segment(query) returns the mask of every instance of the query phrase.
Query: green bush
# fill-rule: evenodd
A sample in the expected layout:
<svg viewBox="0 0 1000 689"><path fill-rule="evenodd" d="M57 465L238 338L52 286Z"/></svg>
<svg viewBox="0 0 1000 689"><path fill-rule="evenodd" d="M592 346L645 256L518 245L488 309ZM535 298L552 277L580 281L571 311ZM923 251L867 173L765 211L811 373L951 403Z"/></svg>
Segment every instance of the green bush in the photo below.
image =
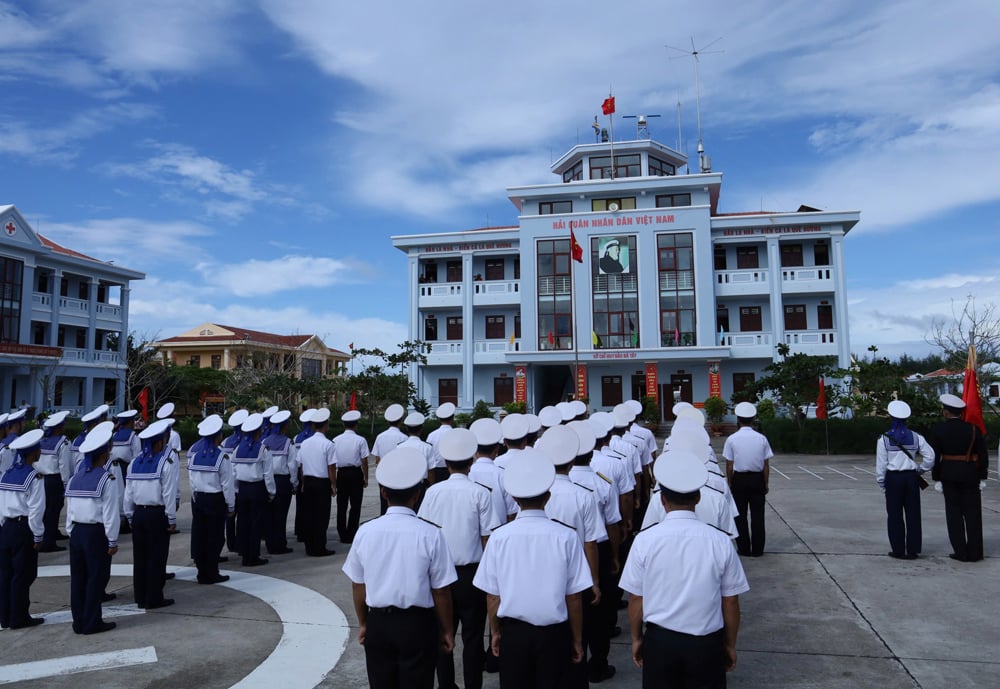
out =
<svg viewBox="0 0 1000 689"><path fill-rule="evenodd" d="M509 414L518 413L522 414L526 413L526 402L510 402L503 405L503 409Z"/></svg>
<svg viewBox="0 0 1000 689"><path fill-rule="evenodd" d="M728 406L722 398L715 396L710 396L704 402L703 409L709 422L720 423L728 410Z"/></svg>
<svg viewBox="0 0 1000 689"><path fill-rule="evenodd" d="M476 402L470 417L472 422L483 418L493 418L493 413L488 403L484 400L480 400Z"/></svg>
<svg viewBox="0 0 1000 689"><path fill-rule="evenodd" d="M468 413L460 413L462 412L454 414L454 426L457 428L467 428L471 424L474 419L473 415Z"/></svg>
<svg viewBox="0 0 1000 689"><path fill-rule="evenodd" d="M772 400L768 398L764 398L756 402L757 416L760 421L771 420L775 418L776 412L774 404Z"/></svg>
<svg viewBox="0 0 1000 689"><path fill-rule="evenodd" d="M661 412L660 407L656 399L652 397L644 396L641 400L643 406L642 417L647 426L655 427L660 423L661 417Z"/></svg>

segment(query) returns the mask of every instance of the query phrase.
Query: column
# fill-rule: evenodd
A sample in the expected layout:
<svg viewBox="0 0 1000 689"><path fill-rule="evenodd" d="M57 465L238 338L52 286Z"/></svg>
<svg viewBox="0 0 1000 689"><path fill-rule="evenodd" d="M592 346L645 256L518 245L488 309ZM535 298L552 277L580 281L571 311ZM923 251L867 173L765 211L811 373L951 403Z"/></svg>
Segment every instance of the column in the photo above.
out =
<svg viewBox="0 0 1000 689"><path fill-rule="evenodd" d="M23 268L20 302L20 310L18 342L22 344L33 344L31 331L33 307L33 295L35 283L35 265L25 262ZM36 395L34 383L31 395Z"/></svg>
<svg viewBox="0 0 1000 689"><path fill-rule="evenodd" d="M97 348L96 335L97 293L99 282L98 278L90 277L88 284L88 322L87 345L88 361L92 362L96 360L96 352Z"/></svg>
<svg viewBox="0 0 1000 689"><path fill-rule="evenodd" d="M118 346L119 364L127 367L128 361L127 357L128 353L127 346L129 330L128 327L128 320L130 289L127 283L121 286L120 291L120 314L121 322Z"/></svg>
<svg viewBox="0 0 1000 689"><path fill-rule="evenodd" d="M224 348L223 352L223 356L222 369L227 371L230 370L230 352L229 348Z"/></svg>
<svg viewBox="0 0 1000 689"><path fill-rule="evenodd" d="M60 320L60 308L59 304L60 296L60 287L63 274L61 269L55 268L52 273L50 289L50 305L51 309L50 326L48 345L53 347L58 346L58 332Z"/></svg>
<svg viewBox="0 0 1000 689"><path fill-rule="evenodd" d="M459 401L460 407L470 409L475 405L474 381L475 335L474 310L473 253L467 253L462 255L462 310L463 328L462 351L462 369Z"/></svg>
<svg viewBox="0 0 1000 689"><path fill-rule="evenodd" d="M835 285L834 295L835 305L835 328L837 339L838 365L843 368L850 367L850 348L845 269L844 247L843 242L844 238L843 234L831 235L831 243Z"/></svg>
<svg viewBox="0 0 1000 689"><path fill-rule="evenodd" d="M776 362L781 360L776 347L785 341L785 335L783 319L784 314L782 292L783 285L779 243L777 237L770 237L767 241L771 320L771 330L773 338L772 347L772 359Z"/></svg>

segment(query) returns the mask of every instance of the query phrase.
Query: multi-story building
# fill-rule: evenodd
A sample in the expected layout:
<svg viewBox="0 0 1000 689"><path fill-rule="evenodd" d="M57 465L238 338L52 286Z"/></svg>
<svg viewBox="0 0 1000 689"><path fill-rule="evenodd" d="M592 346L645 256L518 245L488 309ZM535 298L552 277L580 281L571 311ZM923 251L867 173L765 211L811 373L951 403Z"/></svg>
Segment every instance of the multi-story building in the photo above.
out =
<svg viewBox="0 0 1000 689"><path fill-rule="evenodd" d="M104 262L61 246L35 232L15 206L0 206L0 290L0 408L28 406L37 409L66 409L78 414L104 402L119 409L124 403L130 281L145 279L145 274Z"/></svg>
<svg viewBox="0 0 1000 689"><path fill-rule="evenodd" d="M152 343L164 362L168 363L229 371L244 367L291 374L298 378L315 378L342 374L350 358L347 353L327 347L317 335L280 335L243 328L210 323L206 323L181 334Z"/></svg>
<svg viewBox="0 0 1000 689"><path fill-rule="evenodd" d="M558 183L508 187L507 194L519 211L519 225L393 237L393 244L408 256L410 338L429 342L428 363L412 371L420 395L432 404L450 401L465 409L482 399L494 404L522 400L532 410L574 396L588 398L593 409L607 409L627 398L657 397L667 419L675 399L700 403L712 394L728 399L757 377L765 366L778 358L777 346L785 342L793 352L834 356L842 367L850 362L843 240L859 219L858 211L821 211L803 206L793 212L717 213L723 175L714 172L682 173L687 157L650 139L621 142L577 145L551 165Z"/></svg>

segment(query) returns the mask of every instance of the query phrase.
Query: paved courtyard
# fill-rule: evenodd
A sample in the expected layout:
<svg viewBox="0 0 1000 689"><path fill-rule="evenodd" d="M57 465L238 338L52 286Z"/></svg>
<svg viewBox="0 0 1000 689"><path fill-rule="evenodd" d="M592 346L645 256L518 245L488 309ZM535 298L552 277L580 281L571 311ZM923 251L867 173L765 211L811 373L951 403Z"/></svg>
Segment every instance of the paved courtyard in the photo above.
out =
<svg viewBox="0 0 1000 689"><path fill-rule="evenodd" d="M923 493L924 549L919 561L889 559L882 495L874 483L872 456L785 456L774 459L767 513L768 538L765 557L743 561L753 590L741 597L743 620L738 647L738 666L729 677L730 688L975 688L1000 686L1000 597L1000 491L994 470L984 497L985 562L966 564L950 561L941 495L930 489ZM115 631L91 637L74 636L69 625L68 557L66 553L40 555L42 575L32 590L32 612L49 618L41 628L0 632L0 682L27 688L98 686L109 688L166 687L344 687L367 686L363 651L358 644L349 582L340 571L348 547L338 543L332 525L330 545L338 555L321 559L306 558L299 543L292 554L274 557L267 566L243 570L236 557L221 567L234 578L226 585L196 585L189 555L190 508L185 502L178 517L182 533L172 538L169 561L178 578L167 584L167 595L176 599L175 606L143 613L131 605L131 543L125 536L109 588L120 595L105 613L119 624ZM612 658L619 674L602 687L638 687L641 673L631 664L627 630L613 645ZM363 520L377 515L377 496L373 487L366 491ZM485 687L499 688L498 675L486 675Z"/></svg>

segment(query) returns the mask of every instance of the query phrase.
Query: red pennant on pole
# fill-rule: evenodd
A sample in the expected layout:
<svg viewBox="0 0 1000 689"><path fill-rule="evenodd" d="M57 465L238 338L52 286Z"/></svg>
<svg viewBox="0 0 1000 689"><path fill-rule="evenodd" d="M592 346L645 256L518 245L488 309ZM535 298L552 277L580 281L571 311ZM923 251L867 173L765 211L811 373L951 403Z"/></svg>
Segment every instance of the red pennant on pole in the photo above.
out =
<svg viewBox="0 0 1000 689"><path fill-rule="evenodd" d="M965 421L978 427L982 433L987 434L983 418L979 387L976 372L976 351L973 344L969 350L967 365L964 373L962 398L966 405L964 416Z"/></svg>
<svg viewBox="0 0 1000 689"><path fill-rule="evenodd" d="M576 239L573 231L571 228L571 247L572 257L574 261L582 263L583 261L583 249Z"/></svg>
<svg viewBox="0 0 1000 689"><path fill-rule="evenodd" d="M816 405L817 405L816 412L816 419L827 419L827 406L825 388L825 381L821 376L819 379L819 390Z"/></svg>
<svg viewBox="0 0 1000 689"><path fill-rule="evenodd" d="M148 421L148 404L149 390L147 386L140 391L138 398L142 417L144 421Z"/></svg>
<svg viewBox="0 0 1000 689"><path fill-rule="evenodd" d="M356 404L356 400L357 392L356 390L352 392L350 399L350 405L349 409L352 411L357 409Z"/></svg>
<svg viewBox="0 0 1000 689"><path fill-rule="evenodd" d="M610 96L604 100L602 104L602 111L604 115L612 115L615 111L615 98L612 96Z"/></svg>

